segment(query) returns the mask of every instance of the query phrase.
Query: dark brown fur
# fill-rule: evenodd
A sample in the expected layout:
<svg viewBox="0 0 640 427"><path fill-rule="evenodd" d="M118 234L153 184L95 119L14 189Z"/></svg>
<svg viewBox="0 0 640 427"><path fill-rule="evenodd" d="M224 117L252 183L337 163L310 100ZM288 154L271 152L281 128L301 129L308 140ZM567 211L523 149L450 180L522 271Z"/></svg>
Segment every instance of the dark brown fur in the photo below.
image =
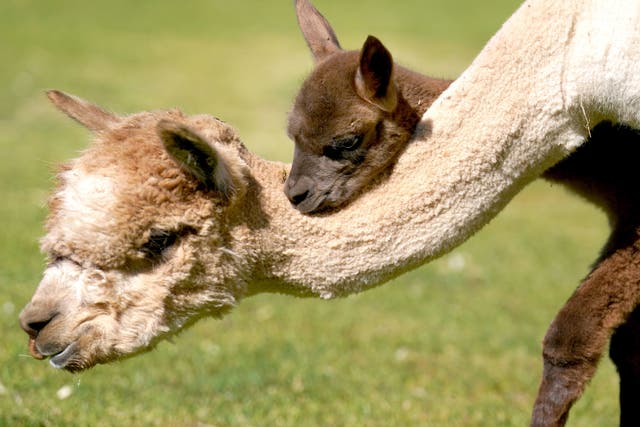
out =
<svg viewBox="0 0 640 427"><path fill-rule="evenodd" d="M544 371L531 422L532 426L564 426L573 403L580 397L610 339L610 356L616 365L620 376L621 426L640 426L640 329L640 203L638 199L636 163L640 156L640 132L604 121L593 128L589 139L571 155L547 171L543 178L562 184L604 210L609 217L612 229L610 237L594 267L559 313L547 332L543 346ZM419 119L436 97L448 86L449 82L428 78L397 66L393 67L397 102L393 110L385 111L385 102L365 101L366 96L385 96L385 91L364 93L354 83L359 57L361 62L367 43L361 53L341 51L334 33L325 19L305 0L297 0L298 16L305 38L319 63L298 94L289 124L289 134L295 141L295 158L285 191L292 202L301 211L309 213L339 206L354 198L367 183L390 168L410 139ZM366 135L363 154L369 161L336 163L326 159L325 150L336 140L336 136L352 134L354 128L363 128Z"/></svg>
<svg viewBox="0 0 640 427"><path fill-rule="evenodd" d="M640 156L640 132L625 126L602 122L592 129L590 138L571 155L547 171L543 176L548 180L562 184L604 210L609 218L612 230L608 241L590 273L560 311L547 332L543 345L544 371L531 425L564 425L571 406L580 396L596 369L598 362L610 339L610 355L620 374L620 426L640 426L640 409L637 404L640 398L640 262L640 203L637 196L637 160Z"/></svg>

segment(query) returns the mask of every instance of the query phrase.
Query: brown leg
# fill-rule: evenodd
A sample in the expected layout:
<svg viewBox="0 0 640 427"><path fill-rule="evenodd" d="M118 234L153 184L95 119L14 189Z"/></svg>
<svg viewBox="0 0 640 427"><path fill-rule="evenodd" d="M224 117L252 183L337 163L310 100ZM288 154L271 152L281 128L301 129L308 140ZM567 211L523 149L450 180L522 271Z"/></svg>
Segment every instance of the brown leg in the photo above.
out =
<svg viewBox="0 0 640 427"><path fill-rule="evenodd" d="M540 427L557 427L565 425L571 406L581 395L586 385L593 375L613 331L623 323L636 306L640 298L640 254L632 245L616 251L601 261L597 266L578 288L558 314L546 334L543 345L544 370L542 380L532 415L531 426Z"/></svg>
<svg viewBox="0 0 640 427"><path fill-rule="evenodd" d="M620 378L620 427L640 426L640 307L637 307L629 317L626 322L615 331L611 340L610 351L610 356L617 368Z"/></svg>

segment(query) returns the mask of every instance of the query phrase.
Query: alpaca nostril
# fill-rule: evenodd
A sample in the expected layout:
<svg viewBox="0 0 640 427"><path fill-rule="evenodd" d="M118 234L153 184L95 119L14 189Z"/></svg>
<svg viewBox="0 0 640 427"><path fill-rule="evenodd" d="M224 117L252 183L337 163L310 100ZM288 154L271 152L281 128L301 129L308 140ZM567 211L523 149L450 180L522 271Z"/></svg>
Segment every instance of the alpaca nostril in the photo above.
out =
<svg viewBox="0 0 640 427"><path fill-rule="evenodd" d="M50 320L46 321L34 322L32 322L27 325L30 330L38 332L43 329L48 324Z"/></svg>
<svg viewBox="0 0 640 427"><path fill-rule="evenodd" d="M285 192L290 202L295 206L297 206L304 201L314 194L315 188L315 182L310 178L306 176L302 176L295 180L288 179L285 185Z"/></svg>
<svg viewBox="0 0 640 427"><path fill-rule="evenodd" d="M20 318L20 324L22 328L29 336L33 337L37 336L39 332L47 326L55 316L55 314L48 316L43 316L42 320L36 320L26 319Z"/></svg>
<svg viewBox="0 0 640 427"><path fill-rule="evenodd" d="M291 202L293 205L297 205L304 201L308 196L309 195L309 191L308 190L301 193L292 195L289 198Z"/></svg>

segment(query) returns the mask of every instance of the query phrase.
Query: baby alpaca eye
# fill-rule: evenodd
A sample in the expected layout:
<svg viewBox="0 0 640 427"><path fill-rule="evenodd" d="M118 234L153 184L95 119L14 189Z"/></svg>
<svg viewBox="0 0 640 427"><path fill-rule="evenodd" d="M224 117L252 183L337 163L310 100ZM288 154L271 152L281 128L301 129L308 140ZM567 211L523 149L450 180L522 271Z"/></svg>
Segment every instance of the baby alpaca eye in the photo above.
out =
<svg viewBox="0 0 640 427"><path fill-rule="evenodd" d="M330 159L337 160L344 159L349 157L349 153L359 149L364 139L364 135L359 135L352 135L344 137L336 138L331 142L331 144L323 148L323 154Z"/></svg>
<svg viewBox="0 0 640 427"><path fill-rule="evenodd" d="M363 139L363 135L353 135L345 137L334 139L332 143L333 147L339 150L343 150L352 151L360 147L364 138Z"/></svg>
<svg viewBox="0 0 640 427"><path fill-rule="evenodd" d="M176 233L171 231L165 230L152 229L148 241L140 247L140 251L145 254L146 257L152 259L158 258L167 248L174 244L178 237Z"/></svg>

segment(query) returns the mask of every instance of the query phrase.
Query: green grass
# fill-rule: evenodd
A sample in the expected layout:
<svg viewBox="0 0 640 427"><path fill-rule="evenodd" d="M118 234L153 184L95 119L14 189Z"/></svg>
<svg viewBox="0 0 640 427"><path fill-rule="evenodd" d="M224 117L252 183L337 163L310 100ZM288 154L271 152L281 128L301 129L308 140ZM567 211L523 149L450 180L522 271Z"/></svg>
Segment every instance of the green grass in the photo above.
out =
<svg viewBox="0 0 640 427"><path fill-rule="evenodd" d="M222 321L205 320L150 354L73 376L27 357L26 335L19 330L16 317L39 281L43 263L37 247L53 165L76 154L88 142L88 134L49 106L42 92L48 88L65 89L119 112L179 106L188 113L210 112L237 126L249 148L268 158L289 161L293 147L284 134L287 113L296 89L313 64L296 26L291 0L244 3L216 0L135 2L120 0L106 2L6 0L0 5L0 149L0 328L0 426L447 426L526 426L541 372L540 342L551 319L586 272L607 232L603 215L581 201L543 182L530 186L489 226L448 256L377 289L342 300L326 302L263 294L246 301ZM317 5L333 23L344 47L357 48L369 33L380 36L401 63L438 76L456 77L517 5L518 0L488 2L462 1L317 0ZM617 419L617 379L611 364L604 360L594 381L571 414L570 425L614 426Z"/></svg>

